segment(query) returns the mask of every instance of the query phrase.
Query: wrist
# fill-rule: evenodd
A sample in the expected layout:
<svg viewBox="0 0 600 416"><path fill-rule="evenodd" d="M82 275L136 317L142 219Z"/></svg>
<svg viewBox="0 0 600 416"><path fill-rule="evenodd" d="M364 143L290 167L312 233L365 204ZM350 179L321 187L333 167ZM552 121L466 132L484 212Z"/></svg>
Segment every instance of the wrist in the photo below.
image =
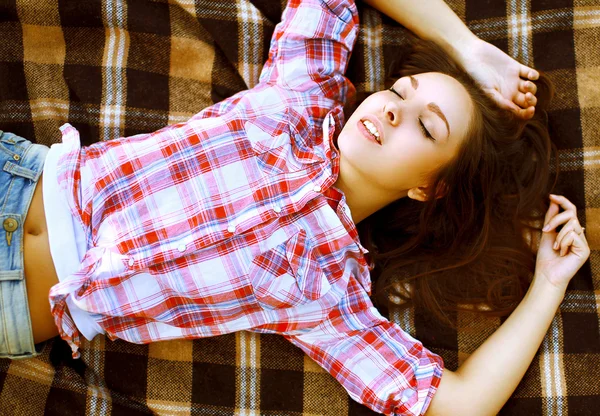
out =
<svg viewBox="0 0 600 416"><path fill-rule="evenodd" d="M530 291L533 296L540 296L554 298L562 300L565 296L568 283L563 284L559 284L553 283L551 279L547 276L541 273L536 272L527 295L529 295Z"/></svg>
<svg viewBox="0 0 600 416"><path fill-rule="evenodd" d="M450 40L440 40L438 42L452 58L464 67L471 59L473 52L477 50L479 43L484 42L467 29L466 31L454 37Z"/></svg>

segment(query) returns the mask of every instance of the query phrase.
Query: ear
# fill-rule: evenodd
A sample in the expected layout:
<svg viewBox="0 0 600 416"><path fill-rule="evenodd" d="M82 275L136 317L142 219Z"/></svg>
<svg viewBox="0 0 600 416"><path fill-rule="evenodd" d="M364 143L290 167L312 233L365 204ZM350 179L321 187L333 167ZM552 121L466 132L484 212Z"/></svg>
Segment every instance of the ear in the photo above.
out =
<svg viewBox="0 0 600 416"><path fill-rule="evenodd" d="M412 199L424 202L428 200L428 198L425 187L416 187L408 190L408 192L407 196Z"/></svg>
<svg viewBox="0 0 600 416"><path fill-rule="evenodd" d="M423 202L427 201L432 193L432 189L428 186L422 186L409 189L408 194L409 198ZM438 191L437 195L435 197L438 199L443 197L446 195L448 188L443 182L442 189Z"/></svg>

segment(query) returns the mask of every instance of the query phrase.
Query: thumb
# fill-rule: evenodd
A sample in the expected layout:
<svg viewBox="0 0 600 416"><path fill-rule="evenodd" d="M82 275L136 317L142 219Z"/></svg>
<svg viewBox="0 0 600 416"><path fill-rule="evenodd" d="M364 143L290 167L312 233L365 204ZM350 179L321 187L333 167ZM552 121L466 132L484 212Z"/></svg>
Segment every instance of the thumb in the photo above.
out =
<svg viewBox="0 0 600 416"><path fill-rule="evenodd" d="M559 212L559 204L556 202L550 199L550 202L549 207L545 215L544 224L545 227Z"/></svg>
<svg viewBox="0 0 600 416"><path fill-rule="evenodd" d="M556 231L551 231L547 232L542 232L542 235L539 244L538 250L543 250L541 249L553 251L553 247L556 237Z"/></svg>

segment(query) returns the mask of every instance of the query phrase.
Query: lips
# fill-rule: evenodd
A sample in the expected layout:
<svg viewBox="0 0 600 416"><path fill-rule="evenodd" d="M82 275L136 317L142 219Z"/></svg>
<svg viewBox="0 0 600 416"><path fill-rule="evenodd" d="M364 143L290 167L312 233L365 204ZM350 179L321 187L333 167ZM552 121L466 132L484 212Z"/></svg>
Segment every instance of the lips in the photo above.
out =
<svg viewBox="0 0 600 416"><path fill-rule="evenodd" d="M360 132L368 139L377 144L381 146L384 140L383 128L379 120L375 117L367 115L357 122L357 127ZM373 136L363 123L363 121L368 121L372 123L375 127L379 136L379 140Z"/></svg>

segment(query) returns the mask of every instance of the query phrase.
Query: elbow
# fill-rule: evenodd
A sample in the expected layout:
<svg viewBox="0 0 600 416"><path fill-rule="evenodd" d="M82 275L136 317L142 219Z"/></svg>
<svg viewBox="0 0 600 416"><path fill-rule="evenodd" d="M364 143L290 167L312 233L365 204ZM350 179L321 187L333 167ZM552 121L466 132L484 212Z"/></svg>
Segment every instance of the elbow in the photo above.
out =
<svg viewBox="0 0 600 416"><path fill-rule="evenodd" d="M492 412L484 406L479 406L482 403L481 398L475 400L476 392L471 390L468 383L458 372L453 372L447 369L444 369L440 383L425 414L427 416L454 416L458 415L465 416L493 416L498 413Z"/></svg>

